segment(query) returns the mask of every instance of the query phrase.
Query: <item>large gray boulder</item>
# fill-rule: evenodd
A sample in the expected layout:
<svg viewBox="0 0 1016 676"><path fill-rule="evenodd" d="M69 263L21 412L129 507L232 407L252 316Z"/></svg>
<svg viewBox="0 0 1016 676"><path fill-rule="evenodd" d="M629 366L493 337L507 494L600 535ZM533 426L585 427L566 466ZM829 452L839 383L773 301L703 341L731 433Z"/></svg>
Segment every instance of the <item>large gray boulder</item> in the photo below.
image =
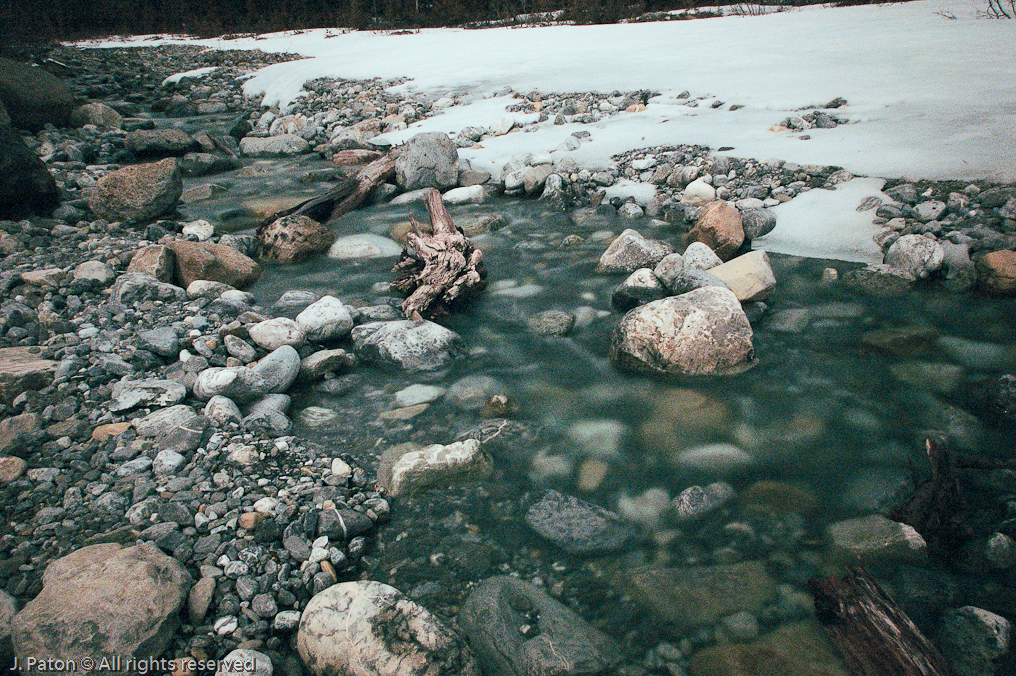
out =
<svg viewBox="0 0 1016 676"><path fill-rule="evenodd" d="M71 115L70 122L73 127L80 127L89 124L102 128L120 128L122 123L122 117L117 111L105 104L98 102L92 102L75 108Z"/></svg>
<svg viewBox="0 0 1016 676"><path fill-rule="evenodd" d="M445 190L458 185L458 154L455 145L447 134L440 132L429 132L416 135L406 143L396 161L396 177L398 186L407 191L430 187Z"/></svg>
<svg viewBox="0 0 1016 676"><path fill-rule="evenodd" d="M666 255L675 253L673 246L663 241L648 239L633 229L626 229L618 237L614 239L600 258L596 272L611 273L623 272L630 273L642 268L654 268Z"/></svg>
<svg viewBox="0 0 1016 676"><path fill-rule="evenodd" d="M89 206L95 214L108 220L136 223L150 220L175 209L182 191L182 179L176 158L169 158L158 162L125 167L99 179L89 200Z"/></svg>
<svg viewBox="0 0 1016 676"><path fill-rule="evenodd" d="M374 581L340 583L329 587L311 599L301 617L297 638L297 649L305 666L316 676L480 676L477 660L470 649L429 611L408 599L393 587Z"/></svg>
<svg viewBox="0 0 1016 676"><path fill-rule="evenodd" d="M460 625L467 634L487 676L529 676L533 674L566 674L573 676L601 674L618 664L621 659L619 648L610 638L593 627L576 614L538 588L524 581L508 577L494 577L485 581L468 597L458 618ZM525 635L518 629L526 624L533 628Z"/></svg>
<svg viewBox="0 0 1016 676"><path fill-rule="evenodd" d="M168 301L183 300L186 295L183 288L161 281L152 275L143 273L129 273L120 276L111 288L110 297L108 304L110 311L119 312L131 307L135 303L150 300L159 300Z"/></svg>
<svg viewBox="0 0 1016 676"><path fill-rule="evenodd" d="M48 122L58 126L67 126L75 103L74 95L70 89L63 81L41 68L0 57L0 102L5 107L13 127L39 132Z"/></svg>
<svg viewBox="0 0 1016 676"><path fill-rule="evenodd" d="M269 394L280 394L286 392L296 379L299 373L301 362L299 354L291 345L282 345L251 366L231 367L215 367L206 369L199 374L193 386L194 396L201 400L209 400L216 396L226 397L238 403L250 402Z"/></svg>
<svg viewBox="0 0 1016 676"><path fill-rule="evenodd" d="M0 182L0 218L18 218L33 213L50 213L59 203L59 193L55 180L42 160L27 146L19 133L11 127L0 124L0 174L3 178Z"/></svg>
<svg viewBox="0 0 1016 676"><path fill-rule="evenodd" d="M373 363L383 368L402 370L410 373L439 371L450 367L457 356L463 352L462 340L458 334L433 322L428 321L399 320L387 322L372 322L355 327L351 334L357 356L366 362Z"/></svg>
<svg viewBox="0 0 1016 676"><path fill-rule="evenodd" d="M611 360L624 371L662 375L722 375L742 372L753 365L755 355L752 342L753 332L747 317L733 292L725 288L708 286L681 295L652 302L629 311L622 319L613 332L610 352Z"/></svg>
<svg viewBox="0 0 1016 676"><path fill-rule="evenodd" d="M164 651L179 625L178 612L186 600L192 581L190 575L180 563L162 553L151 543L128 548L112 543L85 547L49 564L44 573L42 591L16 615L10 629L15 655L24 663L27 657L50 656L80 662L86 657L97 661L103 657L140 658L156 657Z"/></svg>

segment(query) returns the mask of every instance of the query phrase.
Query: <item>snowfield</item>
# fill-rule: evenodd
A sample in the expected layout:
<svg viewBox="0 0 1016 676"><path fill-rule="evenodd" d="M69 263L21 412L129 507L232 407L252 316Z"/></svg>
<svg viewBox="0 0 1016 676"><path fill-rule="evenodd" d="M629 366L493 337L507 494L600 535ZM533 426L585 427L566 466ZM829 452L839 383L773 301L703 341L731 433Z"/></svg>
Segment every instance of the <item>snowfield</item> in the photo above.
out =
<svg viewBox="0 0 1016 676"><path fill-rule="evenodd" d="M553 93L650 90L657 94L643 112L618 114L591 125L540 123L532 133L514 133L485 140L482 147L460 151L475 167L499 176L504 163L521 153L554 151L575 130L589 131L591 138L567 154L589 169L610 165L612 155L640 147L686 143L732 148L730 156L841 166L860 176L1016 181L1016 32L1011 21L979 19L980 0L922 0L903 4L838 8L816 6L760 16L614 25L425 30L405 35L320 29L229 40L142 36L83 45L115 46L190 43L217 49L255 49L302 54L308 59L271 65L251 75L244 85L244 94L284 108L301 96L302 84L318 77L412 79L401 87L433 99L448 93L459 95L459 104L384 138L397 143L423 131L459 132L465 125L486 126L506 115L505 108L516 100L505 91ZM849 103L832 112L850 122L833 128L801 132L769 130L788 116L804 113L839 96ZM867 225L855 225L833 249L854 251L856 260L870 259L858 237L869 237L871 214L865 214ZM840 206L841 197L829 193L830 203L823 206L820 194L810 197L814 210ZM678 95L686 90L700 102L691 108ZM773 250L795 251L794 237ZM801 246L815 256L828 247ZM870 195L879 193L875 185L863 184ZM709 106L715 99L725 104L715 110Z"/></svg>

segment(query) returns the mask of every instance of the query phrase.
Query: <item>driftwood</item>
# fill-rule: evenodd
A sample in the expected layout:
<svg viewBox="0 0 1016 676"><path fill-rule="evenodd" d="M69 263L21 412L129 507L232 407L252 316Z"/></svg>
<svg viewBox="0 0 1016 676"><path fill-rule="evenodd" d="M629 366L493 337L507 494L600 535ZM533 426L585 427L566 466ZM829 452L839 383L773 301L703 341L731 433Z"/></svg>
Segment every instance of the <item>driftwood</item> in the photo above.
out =
<svg viewBox="0 0 1016 676"><path fill-rule="evenodd" d="M391 285L393 289L409 295L401 306L407 317L418 320L447 314L452 305L466 300L486 286L486 273L482 261L482 254L454 224L443 203L439 192L432 189L428 194L426 203L434 234L427 234L419 222L410 215L412 230L407 237L409 245L392 271L399 273L399 278Z"/></svg>
<svg viewBox="0 0 1016 676"><path fill-rule="evenodd" d="M806 586L815 598L816 617L823 626L844 658L852 676L948 676L952 673L946 661L934 646L876 582L861 569L855 567L844 577L811 578Z"/></svg>
<svg viewBox="0 0 1016 676"><path fill-rule="evenodd" d="M272 215L261 224L259 231L276 219L291 215L305 215L319 222L327 222L336 219L342 215L357 208L367 197L373 189L395 174L395 157L391 152L360 169L354 177L343 177L339 183L325 194L307 200L295 206Z"/></svg>
<svg viewBox="0 0 1016 676"><path fill-rule="evenodd" d="M889 518L912 526L926 541L931 552L939 556L950 557L974 534L968 523L969 510L960 490L956 474L956 458L949 448L940 440L929 438L926 442L926 453L931 469L930 478L916 484L913 494L889 514Z"/></svg>

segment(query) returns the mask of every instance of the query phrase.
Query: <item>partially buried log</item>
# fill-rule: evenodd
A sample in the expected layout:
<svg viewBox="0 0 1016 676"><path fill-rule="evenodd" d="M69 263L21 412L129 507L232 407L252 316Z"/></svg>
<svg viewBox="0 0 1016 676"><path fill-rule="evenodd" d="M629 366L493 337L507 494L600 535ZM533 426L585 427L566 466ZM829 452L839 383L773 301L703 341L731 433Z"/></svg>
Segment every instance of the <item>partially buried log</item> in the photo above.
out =
<svg viewBox="0 0 1016 676"><path fill-rule="evenodd" d="M947 663L932 643L927 639L910 619L866 572L854 567L845 577L812 578L807 584L808 590L814 596L816 617L823 626L844 658L852 676L948 676L952 673Z"/></svg>
<svg viewBox="0 0 1016 676"><path fill-rule="evenodd" d="M454 305L465 301L486 287L486 275L481 254L454 224L443 203L439 191L432 189L427 196L426 203L432 226L432 234L426 233L419 222L410 215L412 230L407 236L408 246L393 271L399 273L399 277L390 287L408 295L401 306L407 317L418 320L447 314Z"/></svg>
<svg viewBox="0 0 1016 676"><path fill-rule="evenodd" d="M354 177L345 177L333 188L323 195L307 200L293 207L277 213L260 225L259 231L265 228L269 223L285 216L296 215L305 215L319 222L332 221L361 205L373 189L395 174L395 156L390 152L360 169Z"/></svg>

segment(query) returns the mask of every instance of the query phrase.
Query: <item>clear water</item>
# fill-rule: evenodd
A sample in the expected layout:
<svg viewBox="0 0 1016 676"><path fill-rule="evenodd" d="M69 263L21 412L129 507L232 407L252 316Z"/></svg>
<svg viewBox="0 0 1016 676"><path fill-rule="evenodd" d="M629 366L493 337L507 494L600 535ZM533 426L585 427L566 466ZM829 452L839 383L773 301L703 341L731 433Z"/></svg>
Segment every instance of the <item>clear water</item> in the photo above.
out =
<svg viewBox="0 0 1016 676"><path fill-rule="evenodd" d="M924 440L930 429L947 430L960 450L995 457L1012 452L1014 431L999 429L985 413L984 392L990 377L1016 369L1016 301L922 288L898 299L872 299L822 279L827 267L846 273L854 264L772 255L777 284L764 316L752 322L758 365L739 376L661 381L620 373L608 362L609 337L620 316L610 308L611 293L624 277L600 275L593 270L610 237L629 227L679 245L680 232L644 219L633 223L587 209L562 214L532 200L498 199L482 205L448 207L459 226L494 212L509 216L509 227L472 239L483 251L489 287L475 302L440 322L462 335L470 354L436 377L384 372L358 365L348 392L325 394L314 387L293 391L294 432L324 447L331 456L347 453L370 469L385 449L399 442L448 443L481 420L478 411L462 411L440 400L412 419L391 418L396 392L416 382L448 387L465 375L494 376L519 409L511 416L540 428L540 438L514 457L498 457L496 474L482 485L443 489L393 505L390 525L379 533L369 577L398 586L433 611L453 619L473 581L511 570L542 583L584 618L620 641L631 661L650 654L660 641L677 641L685 655L714 641L710 631L676 637L606 582L616 570L644 564L695 565L764 559L776 579L801 593L807 577L823 571L823 530L833 521L874 512L884 498L910 485L913 469L925 469ZM632 553L592 561L567 556L536 536L524 523L520 498L544 487L553 487L649 523L643 547ZM652 488L672 498L688 486L725 479L742 495L759 481L772 480L807 495L815 510L759 518L750 510L734 510L690 528L654 518L636 499ZM386 303L395 259L336 261L323 256L298 265L267 266L253 292L259 304L269 308L287 291L299 289L333 295L354 306ZM236 229L256 223L242 202L305 197L327 191L328 184L303 181L300 176L323 167L321 160L304 158L262 163L268 173L244 177L236 172L193 182L222 182L232 186L222 197L185 207L188 217L231 222ZM423 204L372 207L348 214L333 226L339 236L369 231L383 236L413 216L427 222ZM683 452L709 443L733 445L751 459L747 465L705 468L680 462ZM553 309L575 313L578 324L567 337L539 337L526 324L536 313ZM333 410L335 419L316 427L300 421L300 410L311 405ZM917 618L931 632L938 615ZM892 351L873 347L895 334Z"/></svg>
<svg viewBox="0 0 1016 676"><path fill-rule="evenodd" d="M449 208L458 224L497 211L510 216L510 227L473 239L483 249L490 287L477 302L440 322L463 335L471 354L434 385L448 386L464 375L490 375L501 381L520 409L515 417L535 422L545 430L545 445L533 449L530 479L574 491L585 458L598 458L611 466L603 485L585 495L612 507L620 494L637 495L654 486L673 494L694 483L722 478L741 486L762 478L802 482L816 492L829 520L871 509L877 496L908 477L911 464L921 466L925 431L950 425L961 447L994 456L1006 439L975 418L982 379L1016 360L1016 328L1009 319L1016 303L934 290L917 291L901 299L870 299L821 281L824 267L847 271L851 264L774 255L771 259L778 281L766 315L754 324L758 366L739 376L662 382L617 372L607 360L610 334L620 315L610 309L610 294L623 277L597 274L593 270L605 246L606 231L618 233L630 224L586 209L573 215L548 210L533 201L500 200L485 205ZM303 289L335 295L348 303L371 305L383 298L374 285L392 281L392 259L345 262L322 257L301 265L268 267L253 293L268 307L286 290ZM383 235L413 214L424 221L425 209L420 205L377 207L347 215L335 227L339 235L368 231ZM705 471L673 462L682 450L712 443L730 443L752 455L751 465L728 471ZM445 444L450 438L426 438L426 431L462 430L478 422L477 412L460 412L439 402L421 416L400 424L402 435ZM362 367L373 409L394 408L390 394L422 379L404 374L381 374ZM578 326L565 338L538 337L527 329L527 318L548 309L568 310L578 316ZM619 423L622 433L616 449L582 438L573 425L604 420ZM898 354L885 353L864 342L871 332L912 329L917 333ZM701 397L706 410L678 416L667 425L667 401ZM647 235L679 243L679 234L667 227L653 228L648 221L633 224ZM294 407L337 404L310 391L295 398ZM977 343L989 343L1006 353L987 367L970 366L985 358L987 348ZM948 345L967 345L970 356L960 357ZM583 244L562 244L568 235L584 237ZM310 438L327 434L326 430L301 429ZM387 440L399 437L384 425ZM355 396L340 407L355 406Z"/></svg>

